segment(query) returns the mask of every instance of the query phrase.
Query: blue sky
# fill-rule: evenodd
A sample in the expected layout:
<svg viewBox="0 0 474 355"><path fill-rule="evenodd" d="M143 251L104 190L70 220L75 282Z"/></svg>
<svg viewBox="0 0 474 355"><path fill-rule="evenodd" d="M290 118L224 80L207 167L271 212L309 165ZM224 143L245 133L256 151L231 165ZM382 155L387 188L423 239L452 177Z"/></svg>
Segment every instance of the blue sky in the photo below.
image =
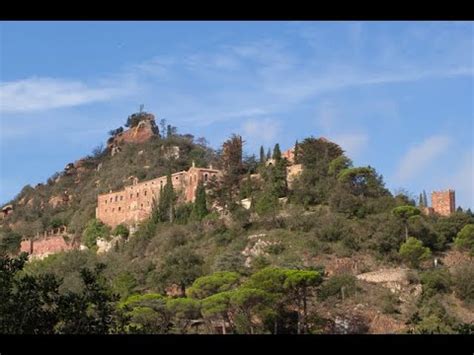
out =
<svg viewBox="0 0 474 355"><path fill-rule="evenodd" d="M159 118L165 118L182 132L206 137L213 147L218 147L232 132L243 134L246 153L258 153L259 144L269 147L279 142L283 149L308 136L324 136L340 144L357 165L372 165L381 173L391 191L404 189L412 193L450 188L456 189L457 206L474 208L474 23L470 22L0 22L0 203L5 203L16 195L24 185L42 182L68 163L88 154L98 145L105 142L109 130L124 124L128 115L138 110L140 104Z"/></svg>

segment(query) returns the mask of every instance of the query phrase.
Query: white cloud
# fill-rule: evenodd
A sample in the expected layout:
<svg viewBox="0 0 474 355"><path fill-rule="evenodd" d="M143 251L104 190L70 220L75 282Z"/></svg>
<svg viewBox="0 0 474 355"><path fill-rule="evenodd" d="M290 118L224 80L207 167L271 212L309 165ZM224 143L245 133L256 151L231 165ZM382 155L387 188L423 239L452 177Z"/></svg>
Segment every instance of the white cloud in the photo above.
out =
<svg viewBox="0 0 474 355"><path fill-rule="evenodd" d="M368 133L341 133L343 134L338 134L330 136L330 140L336 142L346 151L348 156L352 158L359 156L364 150L367 146L369 139Z"/></svg>
<svg viewBox="0 0 474 355"><path fill-rule="evenodd" d="M439 135L433 136L426 139L421 143L410 148L400 161L395 177L398 182L406 181L415 177L427 167L442 153L447 149L451 141L450 137Z"/></svg>
<svg viewBox="0 0 474 355"><path fill-rule="evenodd" d="M251 145L256 142L257 143L267 143L265 144L274 143L280 131L280 123L274 119L266 118L260 120L252 119L248 120L242 125L243 135L245 140L249 141Z"/></svg>
<svg viewBox="0 0 474 355"><path fill-rule="evenodd" d="M50 78L33 77L26 79L2 83L0 85L0 112L5 113L17 113L44 110L65 107L71 107L96 102L105 101L125 95L130 92L130 86L131 82L128 83L112 81L106 85L96 86L97 87L89 86L82 82L69 80Z"/></svg>

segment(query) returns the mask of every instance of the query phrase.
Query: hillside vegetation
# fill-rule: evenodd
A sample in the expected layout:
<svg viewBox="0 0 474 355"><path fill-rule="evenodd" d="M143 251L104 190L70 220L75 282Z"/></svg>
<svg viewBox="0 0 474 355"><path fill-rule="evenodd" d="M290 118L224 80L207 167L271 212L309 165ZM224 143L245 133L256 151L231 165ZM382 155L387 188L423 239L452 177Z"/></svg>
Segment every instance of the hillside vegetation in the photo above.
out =
<svg viewBox="0 0 474 355"><path fill-rule="evenodd" d="M373 167L355 167L338 144L310 136L295 146L295 160L303 166L302 174L288 187L286 172L288 161L283 158L278 144L267 154L262 146L260 157L243 157L240 137L233 135L218 152L207 146L204 139L178 134L175 128L162 122L160 131L146 142L123 144L120 151L112 155L110 148L100 148L65 171L51 177L46 184L23 189L12 202L14 212L2 221L0 247L3 253L0 265L1 299L8 300L0 305L0 333L319 333L472 333L474 318L474 214L460 209L449 217L423 215L415 202L403 193L394 195L385 188L383 179ZM132 175L144 180L189 168L194 160L196 166L212 165L223 170L223 178L198 189L195 204L180 205L172 188L162 194L149 220L144 221L132 235L126 225L111 230L94 219L97 194L122 188ZM17 255L20 237L33 237L35 233L64 224L88 249L59 253L27 263L24 255ZM108 252L98 252L97 239L109 240L111 248ZM170 146L179 146L179 158L165 154ZM51 197L67 195L66 203L50 204ZM247 197L251 202L251 209L244 208L239 201ZM380 282L361 276L374 271ZM132 127L140 122L135 116L127 122ZM269 158L274 159L272 165L265 164ZM112 138L121 131L111 131Z"/></svg>

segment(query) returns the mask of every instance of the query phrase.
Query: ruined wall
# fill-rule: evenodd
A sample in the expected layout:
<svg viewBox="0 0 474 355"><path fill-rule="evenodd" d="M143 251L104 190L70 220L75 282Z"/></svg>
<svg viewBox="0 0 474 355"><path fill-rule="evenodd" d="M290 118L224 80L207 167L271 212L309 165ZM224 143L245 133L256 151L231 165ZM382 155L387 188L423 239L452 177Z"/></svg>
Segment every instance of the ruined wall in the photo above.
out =
<svg viewBox="0 0 474 355"><path fill-rule="evenodd" d="M20 251L29 253L35 258L42 258L46 256L51 254L74 249L74 246L72 242L66 242L62 235L55 235L57 236L52 236L33 241L32 246L30 240L23 240L21 243Z"/></svg>
<svg viewBox="0 0 474 355"><path fill-rule="evenodd" d="M432 207L435 213L444 216L448 216L455 212L455 190L447 190L445 191L433 191L431 196L432 200Z"/></svg>
<svg viewBox="0 0 474 355"><path fill-rule="evenodd" d="M112 227L122 224L132 225L149 217L152 211L154 200L158 201L161 188L166 185L166 175L158 178L134 184L126 187L122 190L99 195L96 210L96 217L104 223ZM195 198L195 192L198 185L199 181L207 182L213 176L220 176L220 171L214 169L198 168L192 167L187 171L183 171L172 174L172 183L174 188L182 202L193 202Z"/></svg>

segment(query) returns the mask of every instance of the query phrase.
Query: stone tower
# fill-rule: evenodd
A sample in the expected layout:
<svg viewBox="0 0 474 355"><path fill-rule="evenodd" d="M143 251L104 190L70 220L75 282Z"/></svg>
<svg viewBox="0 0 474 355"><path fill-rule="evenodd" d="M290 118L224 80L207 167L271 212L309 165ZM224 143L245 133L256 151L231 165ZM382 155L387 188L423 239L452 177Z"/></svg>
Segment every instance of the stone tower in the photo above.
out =
<svg viewBox="0 0 474 355"><path fill-rule="evenodd" d="M435 213L444 216L448 216L455 212L455 191L450 189L443 191L433 191L431 195L432 203L432 207Z"/></svg>

